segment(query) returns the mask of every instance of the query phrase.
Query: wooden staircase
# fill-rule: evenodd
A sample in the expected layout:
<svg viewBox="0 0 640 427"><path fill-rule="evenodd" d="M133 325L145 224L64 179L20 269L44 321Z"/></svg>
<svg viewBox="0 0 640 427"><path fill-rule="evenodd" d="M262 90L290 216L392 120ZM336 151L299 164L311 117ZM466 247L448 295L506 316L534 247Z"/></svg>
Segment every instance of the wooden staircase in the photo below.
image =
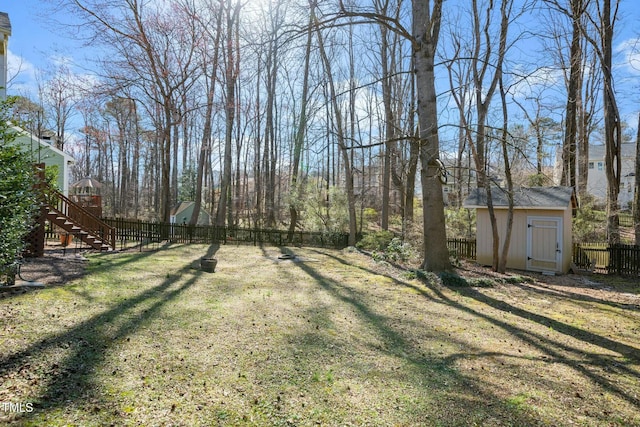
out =
<svg viewBox="0 0 640 427"><path fill-rule="evenodd" d="M44 206L46 214L46 218L51 222L93 248L100 251L109 251L115 249L115 228L105 223L100 219L56 190L51 188L47 188L46 193Z"/></svg>

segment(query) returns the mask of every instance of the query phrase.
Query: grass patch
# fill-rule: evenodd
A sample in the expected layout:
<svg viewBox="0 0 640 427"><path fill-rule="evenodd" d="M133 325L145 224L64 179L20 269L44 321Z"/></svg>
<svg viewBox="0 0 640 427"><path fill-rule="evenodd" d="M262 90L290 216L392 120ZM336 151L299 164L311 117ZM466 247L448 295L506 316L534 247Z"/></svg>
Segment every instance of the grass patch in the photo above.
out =
<svg viewBox="0 0 640 427"><path fill-rule="evenodd" d="M0 349L0 402L32 403L34 412L0 412L0 423L20 425L185 425L264 426L423 425L427 426L508 425L545 426L569 425L596 426L640 425L639 406L640 349L637 345L639 310L604 298L579 298L569 292L546 291L545 286L500 286L493 278L486 283L453 275L436 276L417 270L392 278L385 267L356 252L293 248L261 248L242 246L173 245L155 252L90 255L89 274L68 284L0 299L2 342ZM206 254L219 259L215 274L196 269L198 259ZM278 260L282 252L295 252L296 260ZM526 284L527 280L513 276L504 282Z"/></svg>

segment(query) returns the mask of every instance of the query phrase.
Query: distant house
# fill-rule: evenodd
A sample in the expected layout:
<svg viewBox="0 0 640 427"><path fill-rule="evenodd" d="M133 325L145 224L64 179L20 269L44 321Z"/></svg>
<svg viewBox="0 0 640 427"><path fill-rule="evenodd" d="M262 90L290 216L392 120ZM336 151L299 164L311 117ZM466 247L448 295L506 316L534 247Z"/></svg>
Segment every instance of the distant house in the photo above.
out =
<svg viewBox="0 0 640 427"><path fill-rule="evenodd" d="M566 273L570 268L572 257L572 215L577 206L574 190L569 187L533 187L516 190L514 196L514 213L512 231L507 263L507 268L545 272ZM485 189L474 189L464 202L464 208L475 208L477 212L476 234L477 252L476 261L483 265L491 265L493 257L493 240ZM507 194L503 189L493 188L492 197L499 235L504 238L506 227L508 208ZM500 249L501 251L504 243L502 239Z"/></svg>
<svg viewBox="0 0 640 427"><path fill-rule="evenodd" d="M12 130L17 134L14 144L19 146L26 152L31 153L35 163L43 163L47 166L58 166L58 178L57 183L60 190L66 197L69 193L69 172L70 166L75 162L73 157L56 148L45 141L35 136L16 126L12 126ZM8 69L7 65L8 49L8 41L11 34L11 26L8 14L4 12L0 12L0 101L6 100L6 90Z"/></svg>
<svg viewBox="0 0 640 427"><path fill-rule="evenodd" d="M46 167L56 166L58 170L57 186L65 196L69 196L69 184L70 168L75 162L73 157L51 145L47 142L39 138L16 126L12 126L12 130L15 132L17 136L13 143L20 146L23 150L31 154L34 163L44 163Z"/></svg>
<svg viewBox="0 0 640 427"><path fill-rule="evenodd" d="M180 203L171 211L170 222L177 224L188 224L190 220L195 207L195 202L191 201L185 201ZM209 213L205 210L201 208L198 218L197 225L211 225L211 218Z"/></svg>
<svg viewBox="0 0 640 427"><path fill-rule="evenodd" d="M605 167L605 145L589 145L589 152L587 192L602 202L606 201L607 189L607 185ZM621 144L621 173L620 192L618 195L619 206L626 209L634 199L635 169L635 155L636 145L632 143Z"/></svg>
<svg viewBox="0 0 640 427"><path fill-rule="evenodd" d="M587 193L592 196L600 203L605 203L607 195L607 184L605 166L605 145L589 145L587 190L586 188ZM618 195L619 208L628 208L633 201L634 197L636 143L625 143L621 145L621 174L620 191ZM554 175L557 183L559 182L562 171L562 147L559 146L556 153L556 162Z"/></svg>
<svg viewBox="0 0 640 427"><path fill-rule="evenodd" d="M8 41L11 34L11 26L8 14L4 12L0 12L0 101L6 99L6 91L8 67L7 60L8 62Z"/></svg>

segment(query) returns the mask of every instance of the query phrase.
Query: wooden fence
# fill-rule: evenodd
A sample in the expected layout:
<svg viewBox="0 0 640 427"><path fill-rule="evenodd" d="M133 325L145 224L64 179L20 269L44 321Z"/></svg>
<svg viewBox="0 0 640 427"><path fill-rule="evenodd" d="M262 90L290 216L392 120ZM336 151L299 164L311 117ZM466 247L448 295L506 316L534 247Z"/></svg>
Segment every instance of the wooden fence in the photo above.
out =
<svg viewBox="0 0 640 427"><path fill-rule="evenodd" d="M447 239L447 246L450 253L452 257L458 258L474 260L476 259L476 240L458 239Z"/></svg>
<svg viewBox="0 0 640 427"><path fill-rule="evenodd" d="M606 274L630 276L640 276L640 246L636 245L621 245L610 246L605 243L593 243L591 244L573 244L573 263L579 268L602 274ZM476 241L463 239L448 239L447 244L450 253L455 257L472 260L476 258Z"/></svg>
<svg viewBox="0 0 640 427"><path fill-rule="evenodd" d="M104 222L116 228L116 242L123 246L127 242L137 242L143 245L164 241L180 243L222 243L227 244L238 243L258 245L273 245L278 246L287 245L343 249L348 246L348 233L331 233L296 231L290 239L288 230L239 228L212 226L196 226L161 223L122 219L104 219ZM640 246L624 245L609 246L605 244L573 244L573 262L577 267L603 274L629 275L636 276L640 275ZM447 246L450 253L454 257L472 260L476 259L476 241L464 239L447 239ZM47 230L48 239L53 234L52 230Z"/></svg>
<svg viewBox="0 0 640 427"><path fill-rule="evenodd" d="M147 243L163 241L169 241L177 243L201 243L205 244L218 243L241 243L259 245L265 244L281 246L285 245L319 247L341 249L348 246L348 233L325 233L319 232L297 231L290 237L288 230L244 228L212 226L185 225L122 219L115 219L103 219L106 223L116 228L116 241L121 242L134 242Z"/></svg>
<svg viewBox="0 0 640 427"><path fill-rule="evenodd" d="M604 274L629 275L636 276L640 275L640 246L635 245L624 245L622 244L610 246L606 244L574 244L573 251L573 263L580 268Z"/></svg>

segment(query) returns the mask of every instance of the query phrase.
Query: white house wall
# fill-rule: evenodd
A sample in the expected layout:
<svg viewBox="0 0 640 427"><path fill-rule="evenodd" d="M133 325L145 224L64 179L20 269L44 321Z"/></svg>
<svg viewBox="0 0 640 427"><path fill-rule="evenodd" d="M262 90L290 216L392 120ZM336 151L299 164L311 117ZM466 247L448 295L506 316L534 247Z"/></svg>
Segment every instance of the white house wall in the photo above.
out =
<svg viewBox="0 0 640 427"><path fill-rule="evenodd" d="M605 168L604 146L590 146L589 167L587 185L587 192L599 200L600 202L605 203L607 194L607 184ZM635 144L622 144L621 169L621 178L620 191L618 195L619 206L624 209L629 207L634 198L635 168Z"/></svg>
<svg viewBox="0 0 640 427"><path fill-rule="evenodd" d="M0 11L0 101L6 99L6 89L8 77L8 41L11 34L11 26L8 14Z"/></svg>

